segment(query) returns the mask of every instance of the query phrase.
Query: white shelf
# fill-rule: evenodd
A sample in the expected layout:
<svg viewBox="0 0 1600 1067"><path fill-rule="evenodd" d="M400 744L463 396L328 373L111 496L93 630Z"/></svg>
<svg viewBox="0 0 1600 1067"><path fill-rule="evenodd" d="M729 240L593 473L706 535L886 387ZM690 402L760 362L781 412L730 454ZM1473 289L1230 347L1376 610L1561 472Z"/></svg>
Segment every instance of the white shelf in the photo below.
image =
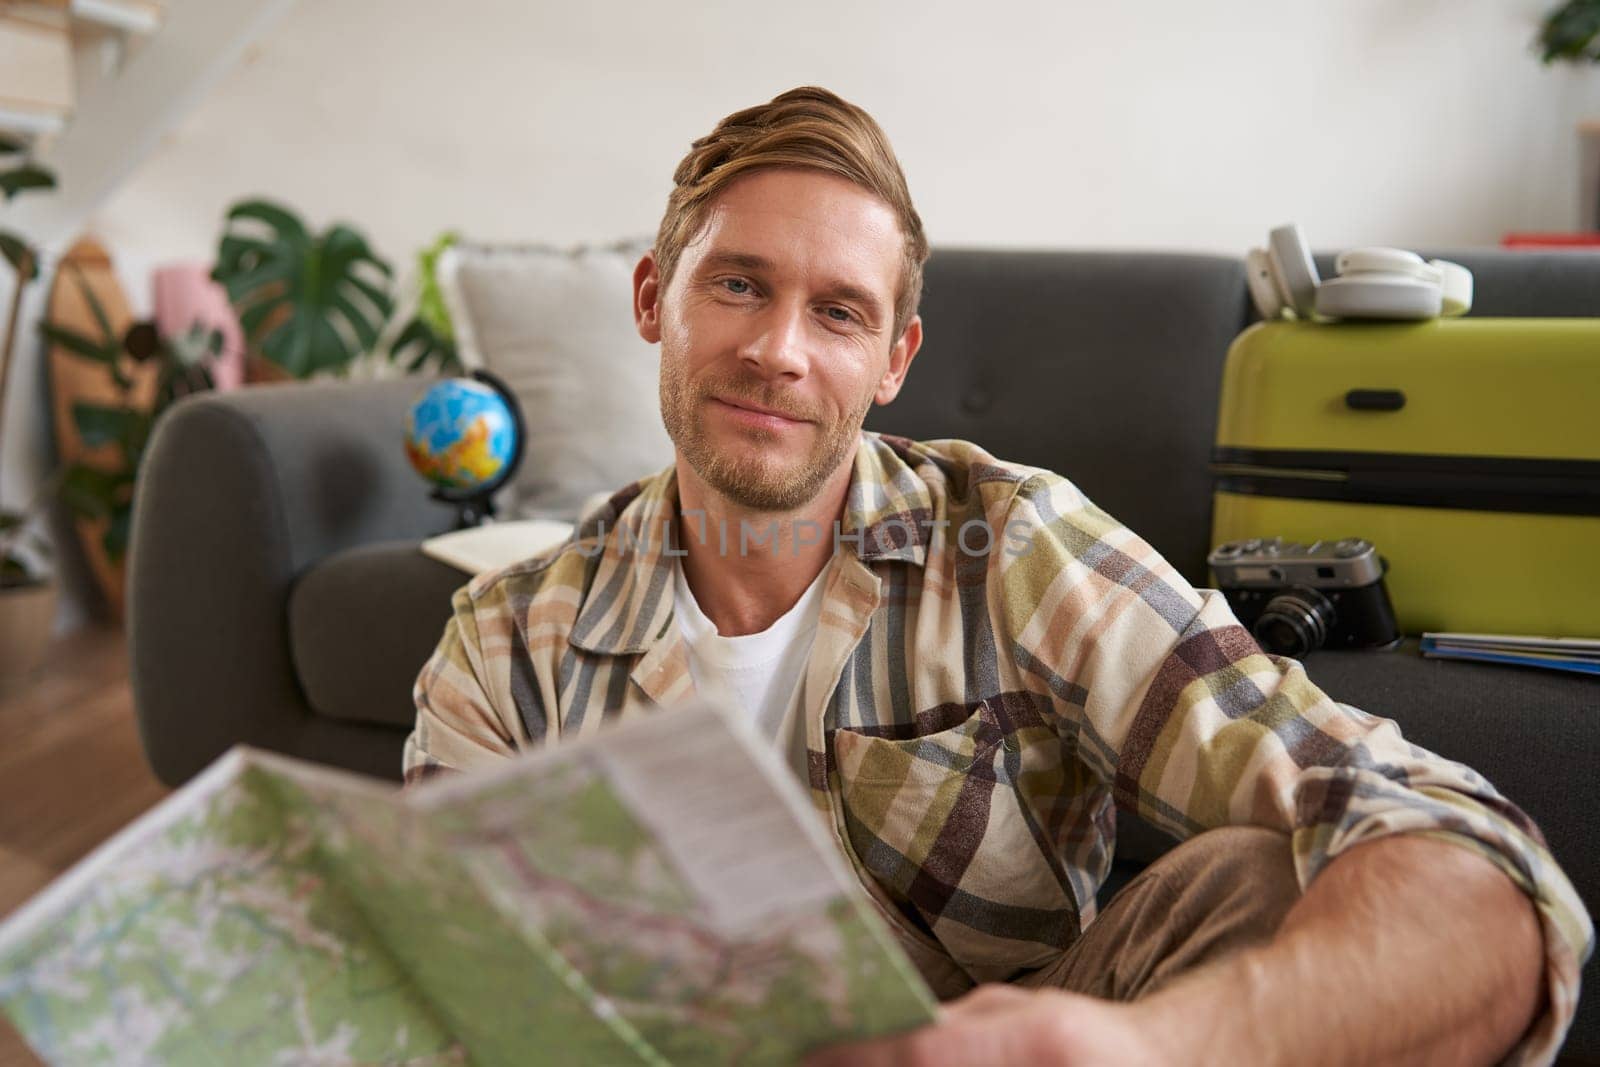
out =
<svg viewBox="0 0 1600 1067"><path fill-rule="evenodd" d="M162 16L161 5L137 0L70 0L69 10L73 20L100 25L126 33L145 35L153 33L160 27Z"/></svg>
<svg viewBox="0 0 1600 1067"><path fill-rule="evenodd" d="M0 131L35 137L50 136L58 133L66 126L66 117L62 115L17 110L0 107Z"/></svg>

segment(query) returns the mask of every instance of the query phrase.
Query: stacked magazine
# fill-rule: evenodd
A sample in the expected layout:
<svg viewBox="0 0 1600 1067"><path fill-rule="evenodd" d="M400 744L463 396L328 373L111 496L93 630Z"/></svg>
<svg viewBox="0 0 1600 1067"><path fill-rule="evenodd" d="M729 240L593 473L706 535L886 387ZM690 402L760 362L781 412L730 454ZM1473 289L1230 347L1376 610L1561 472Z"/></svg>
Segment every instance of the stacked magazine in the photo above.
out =
<svg viewBox="0 0 1600 1067"><path fill-rule="evenodd" d="M487 772L439 779L404 793L380 782L249 749L235 749L68 873L0 926L0 1004L45 1062L56 1064L780 1064L820 1045L902 1031L933 1020L935 1002L848 869L811 802L782 762L741 724L708 707L654 714L587 740L539 751Z"/></svg>
<svg viewBox="0 0 1600 1067"><path fill-rule="evenodd" d="M1532 637L1459 633L1424 633L1420 649L1425 657L1458 659L1536 667L1594 675L1600 675L1600 640L1573 638Z"/></svg>

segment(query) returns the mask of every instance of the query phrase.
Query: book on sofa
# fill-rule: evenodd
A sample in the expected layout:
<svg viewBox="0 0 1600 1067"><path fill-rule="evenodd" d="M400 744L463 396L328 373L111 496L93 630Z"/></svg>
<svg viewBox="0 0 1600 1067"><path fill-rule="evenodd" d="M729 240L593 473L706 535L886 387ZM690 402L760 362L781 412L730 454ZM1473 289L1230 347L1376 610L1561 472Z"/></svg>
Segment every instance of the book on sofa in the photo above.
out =
<svg viewBox="0 0 1600 1067"><path fill-rule="evenodd" d="M1580 638L1565 638L1466 633L1426 632L1420 641L1423 657L1467 660L1535 667L1600 676L1600 640Z"/></svg>
<svg viewBox="0 0 1600 1067"><path fill-rule="evenodd" d="M443 534L424 540L419 547L424 554L472 575L493 571L539 554L565 541L572 533L573 523L549 519L534 519L490 522Z"/></svg>
<svg viewBox="0 0 1600 1067"><path fill-rule="evenodd" d="M239 746L74 868L0 926L0 1004L46 1062L283 1063L287 1062L524 1063L789 1063L816 1045L904 1030L932 1020L935 1001L847 871L791 772L741 724L709 707L672 710L472 775L445 776L403 792L375 780Z"/></svg>

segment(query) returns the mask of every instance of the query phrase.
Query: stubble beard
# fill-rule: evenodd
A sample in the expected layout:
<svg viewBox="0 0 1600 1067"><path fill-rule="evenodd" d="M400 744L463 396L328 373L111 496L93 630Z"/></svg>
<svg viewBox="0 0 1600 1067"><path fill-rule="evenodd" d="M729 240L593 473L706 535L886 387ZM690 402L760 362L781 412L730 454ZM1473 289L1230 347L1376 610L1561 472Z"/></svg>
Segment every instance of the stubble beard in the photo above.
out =
<svg viewBox="0 0 1600 1067"><path fill-rule="evenodd" d="M794 402L746 377L729 375L693 382L663 353L659 388L662 417L669 436L692 470L709 486L736 505L758 512L793 512L815 498L848 455L853 455L871 398L865 398L856 411L846 413L842 419L829 420L825 411L796 411ZM781 442L781 433L751 428L744 431L753 445L747 450L719 446L706 431L701 416L713 395L741 399L811 420L816 429L809 452L794 463L775 458L772 449Z"/></svg>

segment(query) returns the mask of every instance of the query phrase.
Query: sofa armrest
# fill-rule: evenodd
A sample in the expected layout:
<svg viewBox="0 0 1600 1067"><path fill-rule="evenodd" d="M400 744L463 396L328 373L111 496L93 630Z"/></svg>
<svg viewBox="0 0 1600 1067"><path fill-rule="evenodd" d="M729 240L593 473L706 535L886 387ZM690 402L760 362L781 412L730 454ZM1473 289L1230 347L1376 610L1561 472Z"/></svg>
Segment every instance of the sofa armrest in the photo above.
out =
<svg viewBox="0 0 1600 1067"><path fill-rule="evenodd" d="M307 751L323 725L314 721L293 667L286 606L292 584L330 553L372 542L423 538L451 528L453 511L431 499L405 458L402 442L404 412L426 383L414 378L396 381L275 385L191 398L164 415L151 442L139 478L130 551L128 617L132 686L145 753L159 778L172 785L184 781L236 742L292 753Z"/></svg>

